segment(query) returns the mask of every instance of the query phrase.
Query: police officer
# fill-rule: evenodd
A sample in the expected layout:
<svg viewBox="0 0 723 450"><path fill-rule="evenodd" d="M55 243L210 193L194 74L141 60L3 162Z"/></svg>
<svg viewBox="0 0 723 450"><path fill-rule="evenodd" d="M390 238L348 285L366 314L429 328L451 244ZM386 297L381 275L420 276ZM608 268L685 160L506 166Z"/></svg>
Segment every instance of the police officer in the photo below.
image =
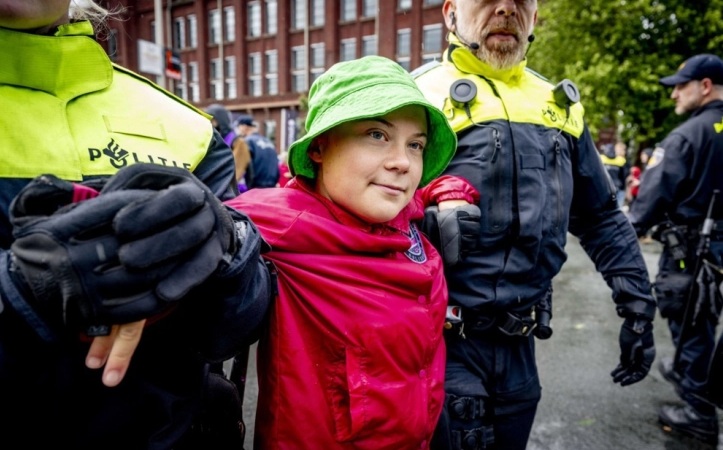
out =
<svg viewBox="0 0 723 450"><path fill-rule="evenodd" d="M92 1L46 0L0 0L0 131L0 289L0 403L4 413L0 426L0 447L52 448L60 444L75 449L143 449L240 448L244 438L238 403L229 394L220 399L227 422L205 420L220 409L211 407L219 388L236 392L219 374L209 374L211 368L247 349L257 328L262 326L274 281L259 255L262 240L249 218L222 206L221 201L236 196L232 153L206 115L142 77L112 63L95 38L108 12Z"/></svg>
<svg viewBox="0 0 723 450"><path fill-rule="evenodd" d="M416 80L431 102L443 110L458 136L458 150L445 173L465 177L481 192L481 230L475 245L458 264L446 267L451 306L461 310L461 322L447 333L446 406L439 423L433 449L525 449L542 392L535 359L533 310L541 302L547 302L552 280L566 259L565 246L568 230L576 236L610 287L619 317L624 318L620 334L621 357L612 380L626 386L646 377L655 355L651 322L656 312L647 271L633 228L617 205L615 192L586 127L576 88L569 82L556 86L526 68L525 54L537 16L537 1L514 2L499 0L445 0L442 9L450 43L441 60L415 70ZM453 315L450 323L460 320Z"/></svg>
<svg viewBox="0 0 723 450"><path fill-rule="evenodd" d="M708 442L717 442L718 428L715 407L700 399L699 395L703 392L709 359L713 351L717 318L705 311L704 317L694 329L692 337L681 342L681 330L688 291L693 281L698 235L714 190L723 190L723 179L720 175L723 170L723 60L714 54L698 54L686 60L675 74L661 79L659 83L673 88L671 98L675 100L675 111L679 116L690 112L690 118L671 132L655 149L642 177L638 196L630 211L629 217L639 236L657 224L666 229L661 240L667 244L661 255L655 283L655 291L661 316L667 319L674 345L678 347L679 361L674 367L673 358L663 358L658 366L664 378L674 383L685 404L684 406L664 406L659 413L659 420L665 425ZM713 228L708 258L719 264L723 261L723 230L718 226ZM713 218L719 220L716 225L723 225L723 201L719 201L713 211Z"/></svg>

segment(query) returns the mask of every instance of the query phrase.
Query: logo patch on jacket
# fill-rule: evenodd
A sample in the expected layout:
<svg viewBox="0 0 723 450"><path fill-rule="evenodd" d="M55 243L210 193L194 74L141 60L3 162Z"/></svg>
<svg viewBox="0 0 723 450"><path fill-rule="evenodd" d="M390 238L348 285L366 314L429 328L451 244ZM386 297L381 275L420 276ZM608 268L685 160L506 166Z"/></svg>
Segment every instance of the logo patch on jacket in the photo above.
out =
<svg viewBox="0 0 723 450"><path fill-rule="evenodd" d="M663 160L665 153L665 149L662 147L656 147L648 162L646 167L650 168L655 166L659 164Z"/></svg>
<svg viewBox="0 0 723 450"><path fill-rule="evenodd" d="M425 263L427 260L426 254L424 250L424 246L420 235L415 225L411 223L409 233L403 233L410 239L411 245L409 249L404 254L412 261L419 264Z"/></svg>

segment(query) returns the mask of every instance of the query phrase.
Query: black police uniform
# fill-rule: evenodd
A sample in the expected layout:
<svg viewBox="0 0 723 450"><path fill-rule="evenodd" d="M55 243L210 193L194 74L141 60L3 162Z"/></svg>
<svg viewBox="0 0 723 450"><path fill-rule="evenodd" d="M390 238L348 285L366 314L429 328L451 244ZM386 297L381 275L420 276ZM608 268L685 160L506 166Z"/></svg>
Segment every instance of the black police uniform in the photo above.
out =
<svg viewBox="0 0 723 450"><path fill-rule="evenodd" d="M704 392L709 360L714 348L717 317L704 310L692 337L684 342L679 342L686 300L695 264L698 235L707 212L713 190L723 190L723 100L714 100L697 109L688 120L672 131L655 150L643 175L637 200L632 206L629 217L639 236L654 226L667 223L675 225L686 243L685 257L682 261L675 256L675 248L665 247L659 260L659 271L656 277L655 290L661 316L667 319L675 347L680 345L679 384L682 398L703 415L714 415L715 408L700 399L699 395ZM723 198L719 198L713 212L713 218L717 220L711 235L709 259L718 264L723 263Z"/></svg>
<svg viewBox="0 0 723 450"><path fill-rule="evenodd" d="M653 318L655 310L646 267L627 219L615 202L615 193L584 121L583 107L577 103L567 107L556 104L552 84L526 68L526 61L504 71L495 69L478 59L450 33L450 46L441 60L413 71L417 83L430 101L444 111L458 137L457 152L444 173L464 177L480 191L481 230L476 249L468 254L459 264L446 270L451 304L461 308L465 334L449 333L446 337L448 351L445 388L448 398L432 448L483 449L494 441L495 448L525 448L541 394L530 318L533 308L548 297L552 281L566 260L565 245L569 231L577 237L612 290L619 316ZM459 100L449 93L461 81L475 95Z"/></svg>

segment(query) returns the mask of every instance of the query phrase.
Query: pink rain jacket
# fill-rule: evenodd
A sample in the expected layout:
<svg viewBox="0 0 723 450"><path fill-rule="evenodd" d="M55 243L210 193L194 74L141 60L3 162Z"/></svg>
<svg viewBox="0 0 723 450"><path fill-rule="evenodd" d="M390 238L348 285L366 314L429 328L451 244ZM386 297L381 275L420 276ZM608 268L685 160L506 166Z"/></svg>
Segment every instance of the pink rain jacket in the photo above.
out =
<svg viewBox="0 0 723 450"><path fill-rule="evenodd" d="M443 176L418 192L412 202L392 221L379 225L366 224L314 192L296 177L285 188L255 189L226 203L248 214L273 250L265 255L278 269L279 296L272 308L269 327L258 344L259 397L254 437L256 449L347 449L427 449L444 401L445 348L442 335L447 303L447 290L440 256L425 237L409 222L422 220L424 205L450 199L463 199L477 205L477 192L463 179Z"/></svg>

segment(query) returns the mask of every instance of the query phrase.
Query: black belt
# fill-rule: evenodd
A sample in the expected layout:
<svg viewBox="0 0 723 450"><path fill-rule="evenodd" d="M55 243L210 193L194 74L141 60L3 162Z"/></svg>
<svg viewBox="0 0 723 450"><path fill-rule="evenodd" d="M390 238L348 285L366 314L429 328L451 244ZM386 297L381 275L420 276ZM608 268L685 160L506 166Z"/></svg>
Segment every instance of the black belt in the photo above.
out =
<svg viewBox="0 0 723 450"><path fill-rule="evenodd" d="M479 313L466 308L461 308L461 319L460 321L449 320L444 324L446 329L459 334L460 336L465 337L465 333L479 333L500 332L509 336L531 336L537 325L535 318L532 314L532 309L524 313L512 312L505 312L493 314L489 314Z"/></svg>

